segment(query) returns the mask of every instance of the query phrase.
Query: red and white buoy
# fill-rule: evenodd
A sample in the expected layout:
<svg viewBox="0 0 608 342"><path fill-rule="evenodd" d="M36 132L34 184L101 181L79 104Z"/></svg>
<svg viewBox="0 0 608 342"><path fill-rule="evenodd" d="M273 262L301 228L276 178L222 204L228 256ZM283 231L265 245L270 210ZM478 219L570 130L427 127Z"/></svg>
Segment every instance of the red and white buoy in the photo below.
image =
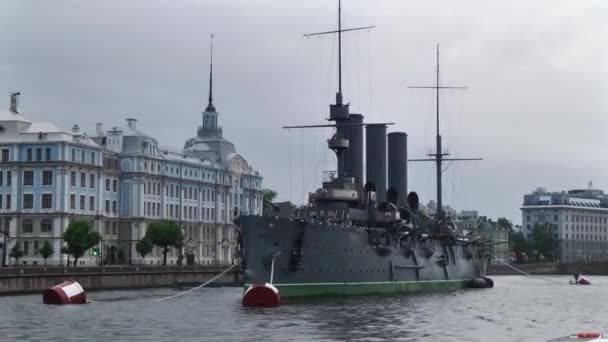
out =
<svg viewBox="0 0 608 342"><path fill-rule="evenodd" d="M244 293L242 302L244 307L276 307L280 306L280 297L278 289L270 283L254 283Z"/></svg>
<svg viewBox="0 0 608 342"><path fill-rule="evenodd" d="M78 282L67 280L57 285L47 289L43 291L43 303L46 304L62 305L65 304L83 304L87 303L86 294L81 286Z"/></svg>

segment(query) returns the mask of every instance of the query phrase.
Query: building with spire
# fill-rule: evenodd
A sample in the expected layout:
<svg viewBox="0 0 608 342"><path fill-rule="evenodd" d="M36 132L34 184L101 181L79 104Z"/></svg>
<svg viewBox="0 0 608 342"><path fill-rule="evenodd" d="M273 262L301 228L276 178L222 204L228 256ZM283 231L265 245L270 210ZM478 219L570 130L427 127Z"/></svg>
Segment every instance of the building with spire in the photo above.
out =
<svg viewBox="0 0 608 342"><path fill-rule="evenodd" d="M136 242L143 237L149 224L159 220L174 220L182 228L186 245L182 251L173 249L168 256L168 264L174 264L181 260L199 264L231 264L236 251L237 231L234 219L239 213L262 214L262 177L236 150L234 144L223 137L212 95L213 75L211 62L208 101L195 137L188 140L183 149L164 148L155 138L141 130L136 119L127 117L125 125L115 125L105 129L103 123L98 123L94 134L88 135L75 125L70 132L61 130L51 123L35 123L18 111L18 93L12 94L9 111L0 111L0 228L4 265L9 264L8 252L19 241L25 254L18 263L28 265L44 263L39 251L45 241L50 241L55 253L48 259L48 264L65 265L68 257L61 253L63 233L73 219L87 219L103 238L100 244L101 256L94 256L90 250L79 261L80 265L143 263L158 264L162 262L162 251L157 247L143 260L135 250Z"/></svg>

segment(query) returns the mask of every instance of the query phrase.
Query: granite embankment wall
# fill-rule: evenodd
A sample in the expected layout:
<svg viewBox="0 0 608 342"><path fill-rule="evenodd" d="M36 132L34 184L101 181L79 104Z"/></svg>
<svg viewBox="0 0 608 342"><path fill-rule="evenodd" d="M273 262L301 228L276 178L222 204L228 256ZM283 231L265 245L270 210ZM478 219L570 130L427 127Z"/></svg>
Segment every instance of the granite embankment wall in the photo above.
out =
<svg viewBox="0 0 608 342"><path fill-rule="evenodd" d="M587 262L565 263L550 263L528 264L513 264L512 266L527 273L537 275L571 275L576 273L594 275L608 275L608 262ZM488 275L521 275L521 273L505 265L497 264L499 265L490 265L487 271Z"/></svg>
<svg viewBox="0 0 608 342"><path fill-rule="evenodd" d="M162 287L175 286L180 283L188 283L193 284L205 282L219 274L230 266L122 266L109 266L107 267L46 267L12 267L0 269L0 295L35 293L60 283L65 280L73 280L79 282L86 291L95 290ZM228 285L237 286L241 284L239 269L237 266L213 282L214 285Z"/></svg>

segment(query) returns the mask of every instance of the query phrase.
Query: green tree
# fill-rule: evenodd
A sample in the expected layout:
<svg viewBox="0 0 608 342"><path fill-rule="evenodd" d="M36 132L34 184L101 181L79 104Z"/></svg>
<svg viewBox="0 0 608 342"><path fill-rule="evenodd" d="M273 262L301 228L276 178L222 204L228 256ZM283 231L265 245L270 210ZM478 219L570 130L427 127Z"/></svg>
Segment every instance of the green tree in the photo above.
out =
<svg viewBox="0 0 608 342"><path fill-rule="evenodd" d="M21 247L21 243L17 241L10 251L9 256L10 257L15 259L15 264L18 264L18 260L23 256L24 256L24 252Z"/></svg>
<svg viewBox="0 0 608 342"><path fill-rule="evenodd" d="M509 235L509 240L510 250L514 252L518 261L524 261L526 256L530 256L532 250L530 241L526 240L522 232L516 232L518 233L513 233Z"/></svg>
<svg viewBox="0 0 608 342"><path fill-rule="evenodd" d="M170 246L178 247L182 247L184 238L180 227L173 221L164 220L152 223L148 226L144 239L149 239L151 243L162 248L163 254L163 265L166 265L167 255Z"/></svg>
<svg viewBox="0 0 608 342"><path fill-rule="evenodd" d="M151 253L153 248L153 245L149 238L144 237L136 243L136 250L140 256L145 260L145 256Z"/></svg>
<svg viewBox="0 0 608 342"><path fill-rule="evenodd" d="M84 220L75 220L70 222L66 230L63 235L63 239L67 244L67 248L68 254L71 254L74 258L74 266L78 265L78 259L83 256L86 251L99 243L101 238L98 232L92 230L88 221Z"/></svg>
<svg viewBox="0 0 608 342"><path fill-rule="evenodd" d="M553 226L547 223L545 224L540 224L538 223L534 225L532 233L533 247L538 254L543 256L547 259L552 261L555 259L557 246L557 242L554 237Z"/></svg>
<svg viewBox="0 0 608 342"><path fill-rule="evenodd" d="M262 190L263 198L263 215L266 216L270 216L273 210L272 203L274 201L277 196L277 192L273 190L269 189L264 189Z"/></svg>
<svg viewBox="0 0 608 342"><path fill-rule="evenodd" d="M503 217L504 218L498 218L497 222L497 227L501 229L505 229L512 233L513 229L513 225L512 222L507 219Z"/></svg>
<svg viewBox="0 0 608 342"><path fill-rule="evenodd" d="M47 264L47 260L53 253L54 255L54 251L49 241L47 240L45 240L43 245L39 252L43 258L45 262L45 266Z"/></svg>
<svg viewBox="0 0 608 342"><path fill-rule="evenodd" d="M69 251L67 247L68 246L62 246L60 249L60 253L62 254L66 254L68 257L66 261L66 266L69 266L70 261L69 258Z"/></svg>

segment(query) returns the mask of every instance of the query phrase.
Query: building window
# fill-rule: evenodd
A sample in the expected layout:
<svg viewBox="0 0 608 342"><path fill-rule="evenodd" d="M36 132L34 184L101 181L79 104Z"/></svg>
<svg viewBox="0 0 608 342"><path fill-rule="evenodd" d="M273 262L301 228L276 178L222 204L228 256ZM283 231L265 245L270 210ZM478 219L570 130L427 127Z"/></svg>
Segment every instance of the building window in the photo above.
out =
<svg viewBox="0 0 608 342"><path fill-rule="evenodd" d="M85 173L81 173L80 178L80 185L82 188L86 187L86 175Z"/></svg>
<svg viewBox="0 0 608 342"><path fill-rule="evenodd" d="M41 148L37 148L36 151L36 161L41 161L42 159L42 152Z"/></svg>
<svg viewBox="0 0 608 342"><path fill-rule="evenodd" d="M12 173L11 171L7 171L6 174L6 186L11 186L12 182Z"/></svg>
<svg viewBox="0 0 608 342"><path fill-rule="evenodd" d="M90 157L91 155L91 164L95 165L96 163L95 152L91 152Z"/></svg>
<svg viewBox="0 0 608 342"><path fill-rule="evenodd" d="M81 161L82 163L86 163L85 158L85 152L83 149L81 152Z"/></svg>
<svg viewBox="0 0 608 342"><path fill-rule="evenodd" d="M38 255L39 253L39 241L34 241L34 249L33 253L34 255Z"/></svg>
<svg viewBox="0 0 608 342"><path fill-rule="evenodd" d="M45 148L45 159L46 161L50 161L51 159L51 149L49 148Z"/></svg>
<svg viewBox="0 0 608 342"><path fill-rule="evenodd" d="M71 161L74 162L76 161L76 151L77 150L73 149L71 151Z"/></svg>
<svg viewBox="0 0 608 342"><path fill-rule="evenodd" d="M105 184L105 189L106 191L110 191L110 179L106 179L105 182L106 186Z"/></svg>
<svg viewBox="0 0 608 342"><path fill-rule="evenodd" d="M52 185L53 181L53 171L51 170L43 170L42 173L42 185Z"/></svg>
<svg viewBox="0 0 608 342"><path fill-rule="evenodd" d="M80 197L80 210L85 210L85 197L86 196L82 195Z"/></svg>
<svg viewBox="0 0 608 342"><path fill-rule="evenodd" d="M0 171L0 186L3 186L4 180L4 176L3 171Z"/></svg>
<svg viewBox="0 0 608 342"><path fill-rule="evenodd" d="M70 209L76 209L76 196L75 194L71 194L70 197Z"/></svg>
<svg viewBox="0 0 608 342"><path fill-rule="evenodd" d="M44 209L52 209L52 194L42 194L41 203L41 208Z"/></svg>
<svg viewBox="0 0 608 342"><path fill-rule="evenodd" d="M76 172L72 171L70 175L70 185L74 187L76 186Z"/></svg>
<svg viewBox="0 0 608 342"><path fill-rule="evenodd" d="M32 161L32 149L30 148L29 147L26 151L26 161Z"/></svg>
<svg viewBox="0 0 608 342"><path fill-rule="evenodd" d="M105 210L106 212L110 212L110 202L111 201L107 200L105 202Z"/></svg>
<svg viewBox="0 0 608 342"><path fill-rule="evenodd" d="M106 221L105 224L105 234L108 235L110 234L110 222Z"/></svg>
<svg viewBox="0 0 608 342"><path fill-rule="evenodd" d="M24 254L25 255L29 255L29 241L24 241L23 245L24 249L23 248Z"/></svg>
<svg viewBox="0 0 608 342"><path fill-rule="evenodd" d="M6 162L10 161L9 160L9 149L2 149L1 160L1 161Z"/></svg>
<svg viewBox="0 0 608 342"><path fill-rule="evenodd" d="M113 192L117 192L117 180L113 180Z"/></svg>
<svg viewBox="0 0 608 342"><path fill-rule="evenodd" d="M117 201L112 201L112 212L116 213L117 211Z"/></svg>
<svg viewBox="0 0 608 342"><path fill-rule="evenodd" d="M117 223L115 222L113 222L112 225L112 233L113 235L117 235L118 234L117 229L118 231L117 227Z"/></svg>
<svg viewBox="0 0 608 342"><path fill-rule="evenodd" d="M28 186L32 186L34 183L34 171L24 171L23 174L23 185Z"/></svg>
<svg viewBox="0 0 608 342"><path fill-rule="evenodd" d="M95 174L90 174L90 178L89 187L91 188L95 188Z"/></svg>
<svg viewBox="0 0 608 342"><path fill-rule="evenodd" d="M95 197L91 196L89 198L89 210L93 211L94 209L95 211Z"/></svg>
<svg viewBox="0 0 608 342"><path fill-rule="evenodd" d="M23 209L33 209L33 194L24 194L23 197Z"/></svg>
<svg viewBox="0 0 608 342"><path fill-rule="evenodd" d="M30 234L33 233L33 221L29 219L26 219L22 221L22 233L26 234Z"/></svg>
<svg viewBox="0 0 608 342"><path fill-rule="evenodd" d="M4 198L3 194L0 194L0 209L4 208L3 207L3 196Z"/></svg>
<svg viewBox="0 0 608 342"><path fill-rule="evenodd" d="M52 223L50 219L43 219L41 222L41 228L40 226L41 233L51 233L52 229Z"/></svg>
<svg viewBox="0 0 608 342"><path fill-rule="evenodd" d="M7 194L6 197L6 209L11 209L11 194Z"/></svg>

